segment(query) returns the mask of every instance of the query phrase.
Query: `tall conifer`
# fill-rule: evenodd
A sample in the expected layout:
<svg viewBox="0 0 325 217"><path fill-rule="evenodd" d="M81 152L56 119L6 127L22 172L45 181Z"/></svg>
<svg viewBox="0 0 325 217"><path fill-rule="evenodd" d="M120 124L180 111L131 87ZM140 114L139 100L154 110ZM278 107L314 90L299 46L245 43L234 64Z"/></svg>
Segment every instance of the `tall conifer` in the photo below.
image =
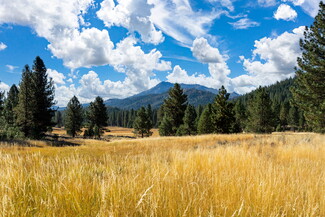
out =
<svg viewBox="0 0 325 217"><path fill-rule="evenodd" d="M160 131L160 135L176 135L176 133L181 124L183 124L183 119L186 107L187 107L187 96L188 95L184 94L183 90L180 85L176 83L173 88L170 89L168 98L164 100L163 109L164 118L159 127L160 128L159 133ZM163 126L163 124L167 124L172 126L171 127L170 131L168 128L168 133L163 133L164 129L167 129L167 126ZM166 118L164 117L167 116Z"/></svg>
<svg viewBox="0 0 325 217"><path fill-rule="evenodd" d="M150 125L151 125L149 118L148 110L146 111L147 110L143 107L141 107L137 112L136 119L135 117L133 128L134 126L134 131L133 131L136 136L147 137L148 137L152 134Z"/></svg>
<svg viewBox="0 0 325 217"><path fill-rule="evenodd" d="M296 78L294 86L291 90L294 98L294 102L297 107L304 111L304 114L308 125L315 131L325 133L325 4L321 2L319 3L320 9L313 23L310 28L306 27L304 34L304 39L300 39L300 46L302 50L302 57L297 59L299 68L296 71Z"/></svg>
<svg viewBox="0 0 325 217"><path fill-rule="evenodd" d="M22 78L19 86L20 90L18 95L19 97L19 101L16 110L17 119L16 120L17 125L26 138L31 136L32 129L34 125L33 118L33 109L35 109L35 98L33 97L32 82L32 73L28 65L25 65L25 66L22 73Z"/></svg>
<svg viewBox="0 0 325 217"><path fill-rule="evenodd" d="M34 125L32 131L32 138L41 138L53 126L52 119L54 115L54 111L51 107L55 104L54 99L54 85L52 79L48 77L47 70L43 61L38 55L34 61L32 75L32 90L31 94L34 99L35 103L32 109L32 114Z"/></svg>
<svg viewBox="0 0 325 217"><path fill-rule="evenodd" d="M189 104L186 109L185 112L183 120L183 124L178 128L177 133L178 136L189 135L193 135L197 134L197 127L196 120L197 114L194 106Z"/></svg>
<svg viewBox="0 0 325 217"><path fill-rule="evenodd" d="M273 110L272 112L271 104L272 104L268 93L265 88L263 88L260 86L256 91L254 98L250 100L249 105L248 114L248 127L249 131L255 132L258 133L270 133L273 131L274 119Z"/></svg>
<svg viewBox="0 0 325 217"><path fill-rule="evenodd" d="M71 137L75 137L79 132L80 134L83 121L83 109L81 104L76 96L74 96L68 103L67 108L65 112L65 128L67 132L67 134L73 136Z"/></svg>
<svg viewBox="0 0 325 217"><path fill-rule="evenodd" d="M107 127L107 122L108 118L107 109L102 98L98 96L99 97L96 97L95 101L90 103L90 105L88 109L88 113L87 115L90 122L89 125L89 132L93 131L95 137L100 138L103 133L103 129L106 125ZM92 136L91 133L90 134L90 136Z"/></svg>
<svg viewBox="0 0 325 217"><path fill-rule="evenodd" d="M198 133L201 134L208 134L213 133L213 129L212 116L212 105L210 104L208 104L204 109L202 113L198 122Z"/></svg>
<svg viewBox="0 0 325 217"><path fill-rule="evenodd" d="M6 122L8 125L12 126L15 124L16 120L16 115L14 111L18 104L19 100L19 91L16 85L12 85L8 93L7 99L6 99L5 103L4 114Z"/></svg>
<svg viewBox="0 0 325 217"><path fill-rule="evenodd" d="M214 130L214 132L219 133L230 133L232 132L232 128L235 122L235 120L233 112L233 107L232 105L229 101L228 103L229 95L223 85L219 90L218 94L215 99L213 106L212 113L212 119Z"/></svg>

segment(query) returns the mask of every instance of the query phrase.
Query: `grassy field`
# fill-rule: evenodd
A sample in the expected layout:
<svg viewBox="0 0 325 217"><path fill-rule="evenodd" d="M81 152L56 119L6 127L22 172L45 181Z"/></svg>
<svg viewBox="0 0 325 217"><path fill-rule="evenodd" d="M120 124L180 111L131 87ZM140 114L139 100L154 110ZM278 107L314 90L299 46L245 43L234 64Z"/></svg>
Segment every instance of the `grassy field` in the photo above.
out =
<svg viewBox="0 0 325 217"><path fill-rule="evenodd" d="M104 132L104 137L108 137L112 139L123 139L129 137L134 137L134 133L132 132L133 130L129 128L115 127L107 127L108 130L109 128L109 132ZM62 128L54 128L52 133L61 136L66 136L66 131ZM152 129L152 137L159 137L159 134L158 129Z"/></svg>
<svg viewBox="0 0 325 217"><path fill-rule="evenodd" d="M49 147L46 142L28 141L33 147L0 143L0 216L201 216L325 216L325 136L314 134L285 134L263 135L240 134L238 135L212 135L189 137L156 137L144 139L129 139L106 141L75 139L66 139L70 142L81 146ZM114 134L124 134L121 129Z"/></svg>

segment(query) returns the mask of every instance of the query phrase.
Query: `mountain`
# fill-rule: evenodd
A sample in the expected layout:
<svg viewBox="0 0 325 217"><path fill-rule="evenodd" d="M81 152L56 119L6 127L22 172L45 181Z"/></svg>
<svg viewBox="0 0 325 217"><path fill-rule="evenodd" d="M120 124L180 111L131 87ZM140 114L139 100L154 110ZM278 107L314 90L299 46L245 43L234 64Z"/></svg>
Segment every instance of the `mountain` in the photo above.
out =
<svg viewBox="0 0 325 217"><path fill-rule="evenodd" d="M130 97L123 99L110 99L105 101L105 104L112 107L116 107L122 109L138 109L142 106L145 106L149 104L154 108L159 108L163 104L163 100L168 97L168 90L175 85L172 83L166 82L162 82L150 89ZM188 102L194 106L203 105L213 102L215 97L218 92L218 90L210 88L200 85L195 85L181 84L181 86L184 90L184 93L188 95ZM232 93L229 98L235 98L239 96L237 93Z"/></svg>
<svg viewBox="0 0 325 217"><path fill-rule="evenodd" d="M174 83L166 82L165 81L160 83L154 87L148 90L147 90L135 95L136 96L142 96L154 94L159 94L164 93L170 91L168 90L174 86ZM216 94L218 94L218 90L216 89L206 87L201 85L195 84L180 84L183 89L194 89L198 90L207 91Z"/></svg>

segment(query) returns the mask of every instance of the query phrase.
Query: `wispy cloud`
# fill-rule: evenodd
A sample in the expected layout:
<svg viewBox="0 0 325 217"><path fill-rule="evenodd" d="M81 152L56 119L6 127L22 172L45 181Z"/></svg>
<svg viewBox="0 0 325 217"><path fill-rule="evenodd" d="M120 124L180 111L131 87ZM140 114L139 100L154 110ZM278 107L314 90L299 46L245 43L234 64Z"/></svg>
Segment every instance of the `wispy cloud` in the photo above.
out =
<svg viewBox="0 0 325 217"><path fill-rule="evenodd" d="M7 47L7 45L2 42L0 42L0 51L6 49Z"/></svg>
<svg viewBox="0 0 325 217"><path fill-rule="evenodd" d="M228 23L232 25L234 29L247 29L252 27L256 27L260 25L260 23L253 21L248 18L243 18L235 22L230 22Z"/></svg>
<svg viewBox="0 0 325 217"><path fill-rule="evenodd" d="M14 73L13 72L16 70L14 69L20 68L18 66L8 65L6 65L6 66L8 70L8 72Z"/></svg>

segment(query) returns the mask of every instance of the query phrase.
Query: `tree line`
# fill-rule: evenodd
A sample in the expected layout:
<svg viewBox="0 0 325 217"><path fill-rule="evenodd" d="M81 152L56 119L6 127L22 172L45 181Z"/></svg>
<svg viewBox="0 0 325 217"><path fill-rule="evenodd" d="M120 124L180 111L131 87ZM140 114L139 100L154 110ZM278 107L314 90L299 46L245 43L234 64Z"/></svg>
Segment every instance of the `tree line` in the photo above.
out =
<svg viewBox="0 0 325 217"><path fill-rule="evenodd" d="M134 133L141 137L150 136L152 127L158 127L161 136L177 136L216 133L226 134L243 132L268 133L290 129L304 130L325 133L325 42L324 38L325 30L325 5L320 1L320 9L313 24L305 29L304 38L299 41L302 52L302 56L297 59L296 77L268 87L261 87L250 93L233 100L229 100L229 92L222 86L213 103L196 108L192 105L188 104L187 97L180 85L176 84L169 90L169 94L159 110L152 110L150 105L141 108L137 111L133 110L125 111L106 107L102 98L98 97L91 103L87 109L83 108L76 96L71 99L64 114L53 109L54 103L54 88L52 79L48 77L43 60L39 56L35 59L31 69L27 64L23 69L21 82L18 87L14 84L6 94L0 91L0 139L21 137L37 139L43 138L46 132L50 131L55 124L66 127L67 133L73 137L80 134L82 128L86 128L83 132L83 137L91 137L100 138L107 125L114 125L134 128Z"/></svg>

